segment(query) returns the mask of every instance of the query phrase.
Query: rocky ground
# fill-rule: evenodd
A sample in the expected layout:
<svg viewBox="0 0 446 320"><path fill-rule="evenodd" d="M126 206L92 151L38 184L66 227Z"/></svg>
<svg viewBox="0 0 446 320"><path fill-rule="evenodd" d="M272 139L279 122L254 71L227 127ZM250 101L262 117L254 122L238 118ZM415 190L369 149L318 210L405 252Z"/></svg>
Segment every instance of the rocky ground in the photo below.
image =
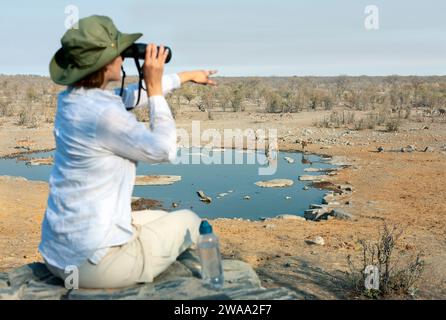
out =
<svg viewBox="0 0 446 320"><path fill-rule="evenodd" d="M377 238L379 229L384 223L401 225L405 230L398 246L398 254L404 259L421 251L427 264L415 298L423 299L446 298L446 183L446 123L438 121L418 122L405 121L397 133L389 133L381 129L357 131L346 129L328 129L315 127L313 123L325 116L327 112L306 112L282 115L254 113L213 113L213 120L208 120L205 113L177 113L177 127L191 131L191 120L200 120L201 129L212 128L220 130L227 128L277 128L279 132L279 146L281 150L302 150L301 140L307 142L307 151L327 155L351 165L326 179L336 185L351 185L353 190L344 194L338 206L345 213L352 215L352 219L331 218L317 222L287 217L255 222L236 219L216 219L213 224L221 239L222 250L224 257L242 260L250 264L258 274L264 287L284 287L294 290L301 297L309 299L326 299L353 298L352 294L345 286L344 273L347 269L346 257L351 254L356 260L360 260L361 250L357 240ZM0 271L5 271L23 264L42 260L37 251L40 234L40 225L45 208L48 194L48 185L44 182L32 182L20 178L0 177ZM17 126L14 118L0 118L0 157L19 152L54 148L51 123L43 123L37 128L31 129Z"/></svg>

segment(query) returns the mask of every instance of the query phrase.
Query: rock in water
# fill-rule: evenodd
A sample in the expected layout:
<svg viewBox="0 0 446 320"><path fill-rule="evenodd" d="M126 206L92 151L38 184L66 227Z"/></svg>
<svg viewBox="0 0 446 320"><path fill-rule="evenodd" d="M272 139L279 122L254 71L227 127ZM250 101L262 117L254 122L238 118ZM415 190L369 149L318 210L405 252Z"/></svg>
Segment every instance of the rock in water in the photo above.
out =
<svg viewBox="0 0 446 320"><path fill-rule="evenodd" d="M168 185L172 184L181 180L181 176L162 175L144 176L138 175L140 176L136 176L135 183L135 185Z"/></svg>
<svg viewBox="0 0 446 320"><path fill-rule="evenodd" d="M287 162L291 164L295 162L296 161L292 158L288 157L284 157L284 158Z"/></svg>
<svg viewBox="0 0 446 320"><path fill-rule="evenodd" d="M324 171L323 169L312 167L308 168L306 168L305 167L304 172L319 172Z"/></svg>
<svg viewBox="0 0 446 320"><path fill-rule="evenodd" d="M200 199L200 201L207 203L211 203L212 199L212 198L206 195L205 194L202 190L198 190L200 191L197 191L197 193Z"/></svg>
<svg viewBox="0 0 446 320"><path fill-rule="evenodd" d="M138 199L131 202L131 207L132 211L151 210L164 210L163 206L161 202L157 200L144 198L138 198Z"/></svg>
<svg viewBox="0 0 446 320"><path fill-rule="evenodd" d="M326 175L319 175L315 176L311 175L301 175L303 176L299 176L299 180L302 181L311 181L320 182L324 181L329 177Z"/></svg>
<svg viewBox="0 0 446 320"><path fill-rule="evenodd" d="M260 181L255 183L257 186L267 188L289 187L295 183L292 180L288 179L272 179L274 180L264 181Z"/></svg>
<svg viewBox="0 0 446 320"><path fill-rule="evenodd" d="M33 166L42 165L53 165L54 161L53 157L50 157L46 158L32 158L24 164Z"/></svg>

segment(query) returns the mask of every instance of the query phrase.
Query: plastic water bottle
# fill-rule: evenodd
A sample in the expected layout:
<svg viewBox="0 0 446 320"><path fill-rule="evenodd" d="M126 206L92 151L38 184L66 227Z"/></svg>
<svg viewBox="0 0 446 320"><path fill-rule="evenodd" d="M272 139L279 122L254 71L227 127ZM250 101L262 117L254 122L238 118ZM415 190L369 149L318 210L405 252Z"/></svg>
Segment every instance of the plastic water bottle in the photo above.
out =
<svg viewBox="0 0 446 320"><path fill-rule="evenodd" d="M219 289L223 287L224 280L223 275L223 271L220 251L218 237L214 234L211 226L207 220L203 220L199 228L200 236L197 244L201 263L201 276L204 281L209 284L215 289Z"/></svg>

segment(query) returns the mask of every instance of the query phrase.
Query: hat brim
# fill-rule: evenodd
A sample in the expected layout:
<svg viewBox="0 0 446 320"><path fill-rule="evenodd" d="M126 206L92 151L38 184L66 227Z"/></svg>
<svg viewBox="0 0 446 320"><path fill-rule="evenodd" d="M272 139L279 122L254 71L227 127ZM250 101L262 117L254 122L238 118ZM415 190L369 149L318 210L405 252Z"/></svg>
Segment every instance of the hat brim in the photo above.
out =
<svg viewBox="0 0 446 320"><path fill-rule="evenodd" d="M83 68L79 68L66 63L63 59L63 50L62 48L58 50L51 60L49 68L51 79L56 83L62 85L71 85L82 79L86 76L100 69L117 57L127 48L142 36L142 33L129 34L119 33L116 46L112 47L112 46L105 48L98 61L94 65Z"/></svg>

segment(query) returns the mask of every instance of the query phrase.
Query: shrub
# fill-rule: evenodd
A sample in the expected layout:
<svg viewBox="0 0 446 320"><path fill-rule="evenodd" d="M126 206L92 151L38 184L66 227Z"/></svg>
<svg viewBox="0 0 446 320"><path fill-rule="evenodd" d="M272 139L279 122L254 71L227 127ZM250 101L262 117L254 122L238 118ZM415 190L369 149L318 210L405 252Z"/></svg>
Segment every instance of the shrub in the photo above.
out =
<svg viewBox="0 0 446 320"><path fill-rule="evenodd" d="M400 121L396 119L392 119L394 120L389 120L386 124L386 131L389 132L397 132L399 129L400 125Z"/></svg>
<svg viewBox="0 0 446 320"><path fill-rule="evenodd" d="M13 115L14 113L14 111L11 102L7 101L3 101L5 102L0 102L0 116L3 116L8 117Z"/></svg>
<svg viewBox="0 0 446 320"><path fill-rule="evenodd" d="M19 113L18 125L25 126L29 128L37 128L38 126L38 117L36 111L32 108L22 108Z"/></svg>
<svg viewBox="0 0 446 320"><path fill-rule="evenodd" d="M341 113L337 111L332 111L328 117L324 117L321 121L316 123L316 126L326 128L336 128L345 127L355 122L355 113L350 111L342 111Z"/></svg>
<svg viewBox="0 0 446 320"><path fill-rule="evenodd" d="M355 265L350 254L347 258L349 269L346 275L347 284L354 294L368 298L377 298L391 295L412 294L416 291L415 285L420 278L424 269L425 264L421 257L420 252L410 258L405 266L400 266L399 262L402 255L395 257L395 250L397 243L403 232L399 227L395 226L389 228L385 223L383 227L380 231L378 240L374 242L363 240L359 240L362 250L360 260L360 265ZM370 266L378 268L379 282L379 289L366 289L365 285L366 277L365 271Z"/></svg>

